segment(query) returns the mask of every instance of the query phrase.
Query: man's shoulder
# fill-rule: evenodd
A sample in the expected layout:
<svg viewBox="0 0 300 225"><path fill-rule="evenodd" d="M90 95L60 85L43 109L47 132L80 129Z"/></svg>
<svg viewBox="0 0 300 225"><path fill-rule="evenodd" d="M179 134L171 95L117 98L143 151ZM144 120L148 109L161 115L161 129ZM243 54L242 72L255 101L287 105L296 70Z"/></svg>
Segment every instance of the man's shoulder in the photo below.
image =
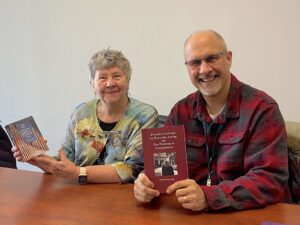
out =
<svg viewBox="0 0 300 225"><path fill-rule="evenodd" d="M266 92L256 88L252 87L251 85L240 82L241 94L242 99L244 100L255 101L259 101L264 102L270 104L277 104L275 100L268 94Z"/></svg>
<svg viewBox="0 0 300 225"><path fill-rule="evenodd" d="M194 92L189 94L183 98L178 101L177 101L176 105L192 105L196 104L199 98L200 93L198 92L200 91L196 91Z"/></svg>

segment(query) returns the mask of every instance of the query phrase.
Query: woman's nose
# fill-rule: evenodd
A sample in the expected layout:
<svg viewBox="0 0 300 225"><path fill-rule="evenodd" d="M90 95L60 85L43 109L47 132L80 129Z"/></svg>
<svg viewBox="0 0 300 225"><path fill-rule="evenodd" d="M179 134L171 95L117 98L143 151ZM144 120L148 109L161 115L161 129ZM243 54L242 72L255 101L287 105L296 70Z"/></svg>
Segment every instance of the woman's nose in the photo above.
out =
<svg viewBox="0 0 300 225"><path fill-rule="evenodd" d="M106 85L104 86L109 87L116 85L115 84L115 83L112 77L108 77L107 82L106 80Z"/></svg>

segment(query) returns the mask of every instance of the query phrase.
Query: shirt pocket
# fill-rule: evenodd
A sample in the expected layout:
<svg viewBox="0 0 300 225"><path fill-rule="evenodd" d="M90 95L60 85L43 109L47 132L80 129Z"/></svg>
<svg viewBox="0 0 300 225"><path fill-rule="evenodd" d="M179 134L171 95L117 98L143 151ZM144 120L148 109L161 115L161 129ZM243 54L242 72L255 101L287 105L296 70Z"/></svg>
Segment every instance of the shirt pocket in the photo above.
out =
<svg viewBox="0 0 300 225"><path fill-rule="evenodd" d="M204 135L187 134L186 137L187 155L187 160L189 164L189 168L194 165L196 165L199 163L201 159L202 159L202 161L204 156L206 160L206 152L202 150L204 150L204 144L206 139Z"/></svg>
<svg viewBox="0 0 300 225"><path fill-rule="evenodd" d="M219 136L219 143L225 145L232 145L242 142L244 138L246 132L244 131L237 131L239 132L224 133Z"/></svg>
<svg viewBox="0 0 300 225"><path fill-rule="evenodd" d="M223 133L219 135L218 142L219 146L218 149L218 166L222 171L222 169L226 170L231 169L235 170L235 173L238 173L238 171L242 172L243 171L244 149L245 147L246 131L235 131L237 132Z"/></svg>

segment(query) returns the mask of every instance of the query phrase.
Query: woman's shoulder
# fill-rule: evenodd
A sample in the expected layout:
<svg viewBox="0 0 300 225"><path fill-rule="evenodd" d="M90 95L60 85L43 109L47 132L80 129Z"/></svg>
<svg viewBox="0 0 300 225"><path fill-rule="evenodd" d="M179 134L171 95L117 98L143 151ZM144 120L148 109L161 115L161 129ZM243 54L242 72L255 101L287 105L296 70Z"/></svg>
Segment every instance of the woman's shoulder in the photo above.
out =
<svg viewBox="0 0 300 225"><path fill-rule="evenodd" d="M127 112L130 113L143 115L156 114L158 113L156 108L153 106L147 103L145 103L136 99L132 98L130 98L130 101L129 106Z"/></svg>
<svg viewBox="0 0 300 225"><path fill-rule="evenodd" d="M94 99L92 100L78 104L75 108L73 112L73 116L83 118L92 117L95 113L97 103L97 99Z"/></svg>
<svg viewBox="0 0 300 225"><path fill-rule="evenodd" d="M97 100L98 99L92 99L92 100L85 102L83 102L79 104L75 107L74 111L79 111L94 110L96 108Z"/></svg>
<svg viewBox="0 0 300 225"><path fill-rule="evenodd" d="M133 98L130 98L130 102L129 107L132 108L141 108L141 109L143 108L151 110L156 111L156 108L152 105L149 104Z"/></svg>

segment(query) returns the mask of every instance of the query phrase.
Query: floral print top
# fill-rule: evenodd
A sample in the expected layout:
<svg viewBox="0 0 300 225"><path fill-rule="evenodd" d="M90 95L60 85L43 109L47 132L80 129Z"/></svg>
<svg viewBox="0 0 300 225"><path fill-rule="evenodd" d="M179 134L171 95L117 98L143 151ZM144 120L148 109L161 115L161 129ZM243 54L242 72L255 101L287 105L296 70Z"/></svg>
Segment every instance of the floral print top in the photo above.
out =
<svg viewBox="0 0 300 225"><path fill-rule="evenodd" d="M88 102L83 103L76 107L71 117L68 127L65 139L62 145L68 159L78 166L89 166L94 164L104 147L106 146L107 155L105 159L105 164L109 164L113 166L123 182L128 182L133 181L144 167L141 129L149 127L156 127L158 123L158 114L156 109L152 106L141 102L133 98L129 98L129 104L122 119L118 121L114 128L110 131L104 131L100 128L97 117L96 110L98 99L94 99Z"/></svg>

